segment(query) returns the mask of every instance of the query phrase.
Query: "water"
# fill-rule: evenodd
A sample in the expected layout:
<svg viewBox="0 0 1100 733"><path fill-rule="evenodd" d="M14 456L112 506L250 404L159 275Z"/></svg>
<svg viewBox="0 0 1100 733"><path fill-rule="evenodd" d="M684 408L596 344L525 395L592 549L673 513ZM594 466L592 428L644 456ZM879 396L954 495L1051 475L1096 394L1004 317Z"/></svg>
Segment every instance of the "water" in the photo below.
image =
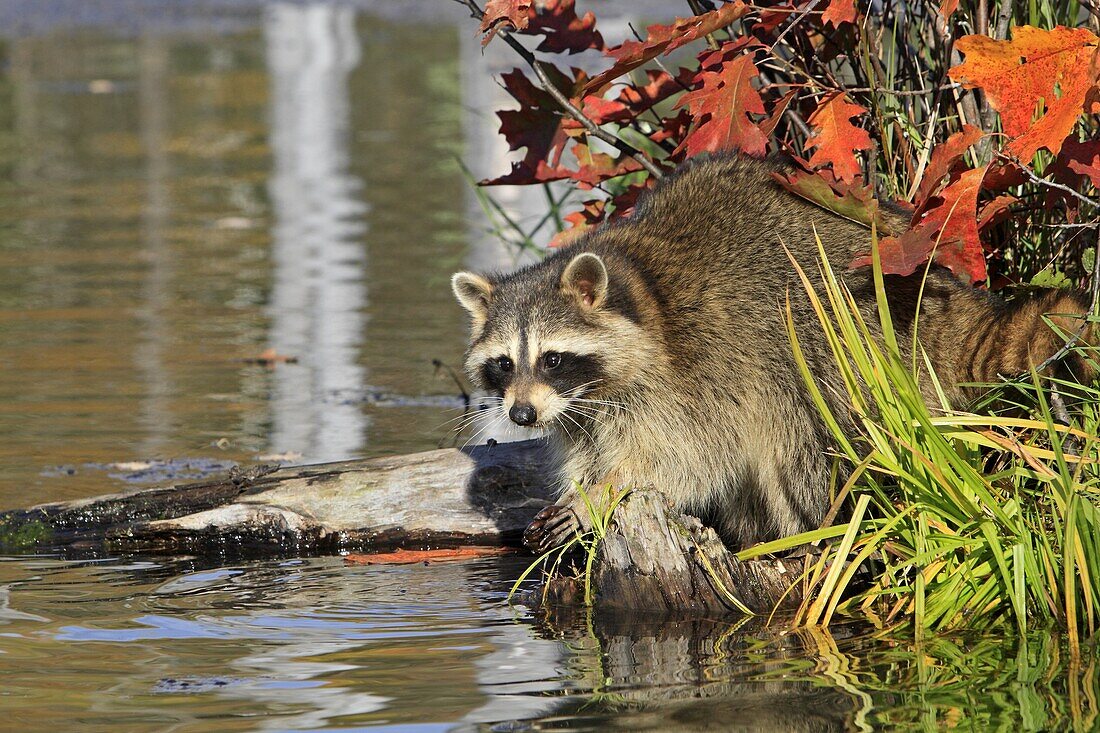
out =
<svg viewBox="0 0 1100 733"><path fill-rule="evenodd" d="M502 43L482 51L459 7L445 0L325 2L106 0L0 1L0 509L202 476L257 459L311 462L424 450L451 439L443 424L460 404L458 387L432 363L458 364L466 324L448 289L449 274L461 266L509 267L515 255L491 237L457 160L481 177L508 169L492 111L506 103L492 76L516 63ZM877 639L864 627L783 634L728 620L548 617L505 602L527 557L391 567L359 566L337 557L225 565L193 558L113 557L92 562L27 557L0 560L0 728L13 730L196 731L271 730L842 730L857 729L1088 730L1096 724L1097 674L1093 660L1070 661L1058 636L1038 629L1024 642L975 635ZM625 35L644 13L667 18L661 2L600 2L605 36ZM517 220L532 221L542 212L542 191L495 191ZM294 361L255 363L267 351Z"/></svg>

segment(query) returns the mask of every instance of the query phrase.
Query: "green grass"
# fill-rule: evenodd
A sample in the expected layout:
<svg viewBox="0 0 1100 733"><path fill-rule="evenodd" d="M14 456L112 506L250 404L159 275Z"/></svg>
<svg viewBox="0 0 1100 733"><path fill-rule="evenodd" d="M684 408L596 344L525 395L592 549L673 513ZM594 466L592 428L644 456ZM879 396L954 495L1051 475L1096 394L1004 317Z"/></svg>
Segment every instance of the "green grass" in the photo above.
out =
<svg viewBox="0 0 1100 733"><path fill-rule="evenodd" d="M547 580L543 585L544 593L549 589L549 580L558 573L563 560L571 550L579 546L584 552L584 562L581 574L584 590L584 605L591 607L595 597L593 585L593 566L598 555L599 546L609 530L614 512L631 491L631 488L617 489L610 485L604 486L602 497L592 498L581 484L574 480L574 487L579 493L585 506L591 529L583 533L578 532L570 539L558 546L548 550L536 558L517 579L510 590L508 600L512 598L524 581L538 568L544 568Z"/></svg>
<svg viewBox="0 0 1100 733"><path fill-rule="evenodd" d="M805 579L810 590L793 623L825 626L838 616L865 616L880 626L912 625L920 635L924 630L1013 628L1023 634L1034 624L1055 624L1065 629L1072 650L1079 648L1081 637L1094 635L1100 616L1100 390L1074 385L1079 400L1072 427L1055 421L1048 401L1052 380L1033 374L1021 393L1030 409L1026 416L956 412L944 403L934 416L922 400L914 365L903 360L891 324L878 260L874 264L883 339L874 341L852 297L821 254L824 300L813 289L809 275L798 270L844 381L850 410L859 430L855 440L844 434L809 371L788 311L788 333L805 381L842 454L855 470L845 489L855 499L855 510L840 539L829 542ZM858 565L870 563L877 579L867 587L852 587ZM771 544L773 550L821 538L820 531Z"/></svg>

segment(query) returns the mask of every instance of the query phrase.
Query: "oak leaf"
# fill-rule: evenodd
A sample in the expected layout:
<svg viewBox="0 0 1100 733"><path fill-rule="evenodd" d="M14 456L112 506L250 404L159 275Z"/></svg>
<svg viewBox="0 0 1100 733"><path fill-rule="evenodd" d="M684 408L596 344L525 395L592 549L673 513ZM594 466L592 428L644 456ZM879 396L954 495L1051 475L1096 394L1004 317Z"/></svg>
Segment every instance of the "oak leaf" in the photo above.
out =
<svg viewBox="0 0 1100 733"><path fill-rule="evenodd" d="M640 66L650 60L703 37L729 24L751 12L753 8L740 0L734 0L717 9L701 15L678 19L671 25L652 25L647 28L647 38L642 41L629 40L605 52L615 61L611 67L592 78L585 87L585 94L600 90L616 78Z"/></svg>
<svg viewBox="0 0 1100 733"><path fill-rule="evenodd" d="M809 160L810 167L818 168L830 164L837 178L851 183L862 171L855 152L872 148L871 138L865 130L852 124L850 119L868 112L864 107L849 102L844 92L831 92L819 105L807 121L816 130L806 143L806 148L817 148Z"/></svg>
<svg viewBox="0 0 1100 733"><path fill-rule="evenodd" d="M551 172L558 166L562 153L570 135L569 122L558 111L558 104L549 93L530 81L520 69L501 75L505 88L520 104L519 110L499 110L496 114L501 121L500 132L508 141L509 149L515 151L526 148L524 158L513 165L509 173L493 179L482 181L482 185L524 184L559 179L567 176L552 177ZM574 69L574 77L570 77L555 67L547 66L546 70L554 84L567 96L574 96L575 91L587 80L587 75Z"/></svg>
<svg viewBox="0 0 1100 733"><path fill-rule="evenodd" d="M831 23L834 28L839 28L842 23L849 23L854 24L858 18L858 13L856 7L855 0L831 0L828 6L822 14L821 19L822 23Z"/></svg>
<svg viewBox="0 0 1100 733"><path fill-rule="evenodd" d="M1096 94L1097 78L1096 53L1100 39L1087 29L1058 26L1050 31L1030 26L1014 27L1012 40L998 41L983 35L970 35L957 39L956 46L965 56L965 62L949 70L951 78L968 86L982 88L991 105L1000 113L1004 131L1010 140L1005 147L1007 153L1028 162L1041 147L1056 155L1085 109L1087 101ZM1042 114L1035 120L1037 106L1042 101Z"/></svg>
<svg viewBox="0 0 1100 733"><path fill-rule="evenodd" d="M530 12L529 27L526 32L530 34L540 33L545 35L536 50L551 53L564 53L574 54L593 48L604 49L604 42L601 35L595 28L596 19L591 10L578 18L575 8L575 0L544 0L539 6L538 10Z"/></svg>
<svg viewBox="0 0 1100 733"><path fill-rule="evenodd" d="M677 150L690 156L709 151L735 149L752 156L762 157L766 153L767 137L748 115L765 113L763 101L751 82L759 74L750 54L742 54L722 63L717 71L702 71L697 78L702 88L684 94L676 103L675 107L686 107L697 122L693 130L681 143Z"/></svg>
<svg viewBox="0 0 1100 733"><path fill-rule="evenodd" d="M487 45L497 32L507 25L518 31L522 31L528 26L532 0L489 0L486 4L479 30L483 35L482 46Z"/></svg>
<svg viewBox="0 0 1100 733"><path fill-rule="evenodd" d="M985 279L987 275L984 253L980 240L977 213L978 197L986 170L985 167L964 171L958 175L920 209L910 229L899 236L882 238L879 243L884 273L906 275L912 273L934 254L935 261L951 270L955 275L972 283Z"/></svg>
<svg viewBox="0 0 1100 733"><path fill-rule="evenodd" d="M874 198L874 193L871 187L863 184L862 179L858 177L850 183L839 180L827 170L814 171L808 170L808 163L794 157L794 162L799 167L789 172L772 174L776 181L787 190L825 209L869 228L873 221L878 232L882 234L893 233L898 227L891 223L883 214Z"/></svg>

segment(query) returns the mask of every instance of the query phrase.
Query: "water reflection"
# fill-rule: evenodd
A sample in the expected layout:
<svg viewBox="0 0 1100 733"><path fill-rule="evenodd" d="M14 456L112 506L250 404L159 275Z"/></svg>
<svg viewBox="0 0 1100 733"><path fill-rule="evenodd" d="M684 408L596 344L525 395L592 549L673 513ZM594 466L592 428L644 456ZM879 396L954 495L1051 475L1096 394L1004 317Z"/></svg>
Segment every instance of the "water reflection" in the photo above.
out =
<svg viewBox="0 0 1100 733"><path fill-rule="evenodd" d="M455 730L530 730L534 729L800 731L877 730L1094 730L1100 677L1094 655L1072 660L1058 635L1037 629L1022 641L978 634L940 634L917 644L905 634L877 635L862 627L791 631L763 629L751 623L714 619L683 620L561 614L531 617L506 605L506 590L524 563L517 559L393 567L350 566L332 559L247 564L219 570L193 569L184 564L30 561L0 562L0 672L6 713L38 728L66 729L78 711L84 730L112 731L132 725L190 731L274 729L342 729L372 726L432 725Z"/></svg>
<svg viewBox="0 0 1100 733"><path fill-rule="evenodd" d="M266 10L264 20L267 63L271 80L271 143L274 170L269 186L275 219L271 248L273 280L269 309L270 317L269 344L279 354L296 356L306 368L276 369L271 399L271 445L274 450L299 452L307 462L344 459L357 453L365 442L366 418L358 405L327 400L330 396L359 390L366 382L366 371L358 364L368 296L363 278L367 260L362 241L367 205L363 202L362 181L349 172L349 76L361 57L352 9L333 5L277 3Z"/></svg>

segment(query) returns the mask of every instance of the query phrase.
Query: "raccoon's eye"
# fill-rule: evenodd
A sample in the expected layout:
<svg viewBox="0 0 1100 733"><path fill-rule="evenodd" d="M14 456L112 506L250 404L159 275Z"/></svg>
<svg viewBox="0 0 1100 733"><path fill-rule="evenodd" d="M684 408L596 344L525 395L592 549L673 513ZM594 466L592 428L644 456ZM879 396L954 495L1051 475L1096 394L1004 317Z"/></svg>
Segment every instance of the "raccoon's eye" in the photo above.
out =
<svg viewBox="0 0 1100 733"><path fill-rule="evenodd" d="M512 360L506 356L502 356L497 359L497 364L501 371L506 372L511 372L514 366Z"/></svg>
<svg viewBox="0 0 1100 733"><path fill-rule="evenodd" d="M554 369L560 366L562 359L561 354L557 352L548 352L543 355L543 361L546 369Z"/></svg>

